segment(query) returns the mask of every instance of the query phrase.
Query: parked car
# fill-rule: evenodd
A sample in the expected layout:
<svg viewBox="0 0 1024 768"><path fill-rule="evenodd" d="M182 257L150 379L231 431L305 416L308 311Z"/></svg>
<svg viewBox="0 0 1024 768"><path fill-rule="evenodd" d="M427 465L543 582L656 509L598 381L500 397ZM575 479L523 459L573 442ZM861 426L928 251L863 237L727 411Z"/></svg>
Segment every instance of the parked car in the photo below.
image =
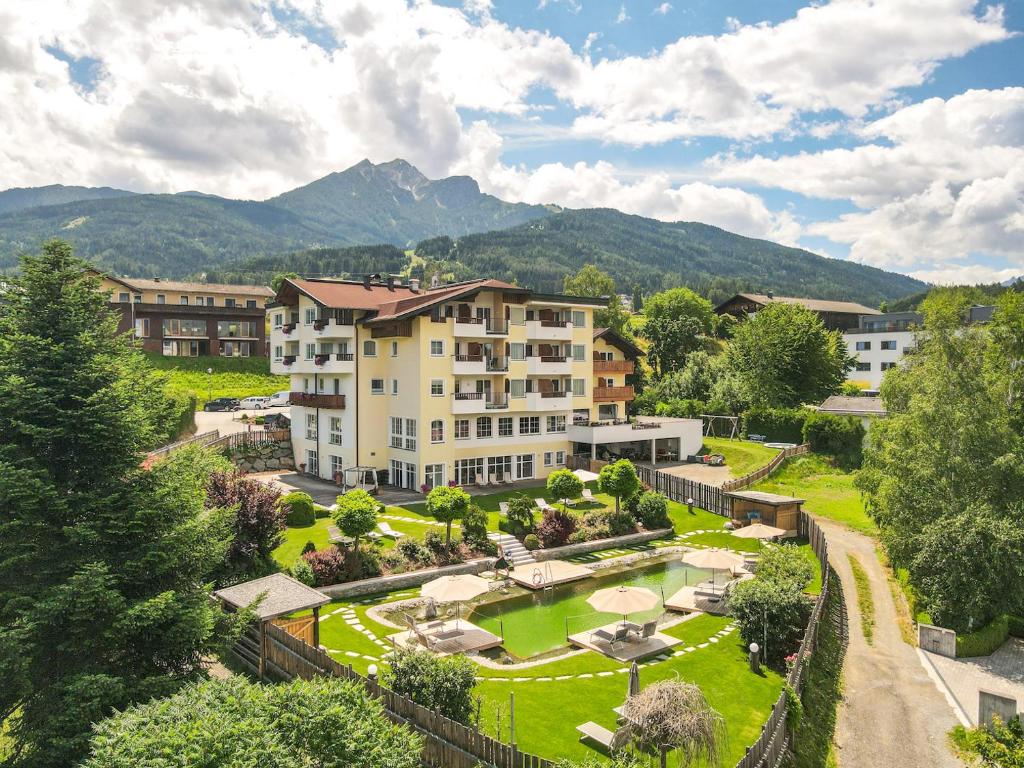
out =
<svg viewBox="0 0 1024 768"><path fill-rule="evenodd" d="M204 406L204 411L212 412L213 411L234 411L239 410L241 406L239 400L235 398L230 398L224 397L208 401Z"/></svg>
<svg viewBox="0 0 1024 768"><path fill-rule="evenodd" d="M288 406L290 405L290 391L283 391L272 394L267 400L267 407Z"/></svg>
<svg viewBox="0 0 1024 768"><path fill-rule="evenodd" d="M261 410L268 407L269 397L261 396L253 396L245 398L240 401L240 407L243 409L250 409Z"/></svg>

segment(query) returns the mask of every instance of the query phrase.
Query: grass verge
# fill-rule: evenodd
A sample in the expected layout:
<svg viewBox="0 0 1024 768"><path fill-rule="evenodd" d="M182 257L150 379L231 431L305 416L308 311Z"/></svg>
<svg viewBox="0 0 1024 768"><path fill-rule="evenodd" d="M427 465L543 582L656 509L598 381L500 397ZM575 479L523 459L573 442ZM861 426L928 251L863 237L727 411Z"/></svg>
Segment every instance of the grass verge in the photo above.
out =
<svg viewBox="0 0 1024 768"><path fill-rule="evenodd" d="M918 643L915 622L923 620L915 617L912 608L915 602L912 589L907 581L899 579L892 568L887 555L882 546L876 546L876 556L885 571L890 590L896 610L898 625L902 640L909 645L916 647ZM930 623L930 618L925 613L921 612L924 623Z"/></svg>
<svg viewBox="0 0 1024 768"><path fill-rule="evenodd" d="M847 554L856 586L858 605L860 611L862 632L868 644L873 644L873 630L875 622L874 605L870 584L867 573L862 563L853 554Z"/></svg>
<svg viewBox="0 0 1024 768"><path fill-rule="evenodd" d="M270 374L269 359L264 357L236 358L202 357L198 358L169 357L147 351L146 356L153 367L167 374L168 378L166 389L172 395L194 396L200 410L207 400L222 397L244 398L250 396L263 396L289 389L289 377ZM213 369L213 374L207 374L207 369Z"/></svg>
<svg viewBox="0 0 1024 768"><path fill-rule="evenodd" d="M736 439L705 437L701 453L720 453L725 457L726 465L734 478L738 478L766 465L779 453L779 449L770 448L758 443Z"/></svg>

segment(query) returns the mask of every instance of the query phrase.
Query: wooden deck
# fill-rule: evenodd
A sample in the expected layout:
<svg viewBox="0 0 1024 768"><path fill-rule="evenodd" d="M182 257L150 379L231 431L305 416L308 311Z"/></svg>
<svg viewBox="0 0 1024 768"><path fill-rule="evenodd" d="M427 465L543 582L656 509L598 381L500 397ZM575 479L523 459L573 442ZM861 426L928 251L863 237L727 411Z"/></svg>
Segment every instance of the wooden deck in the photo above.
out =
<svg viewBox="0 0 1024 768"><path fill-rule="evenodd" d="M592 636L597 629L613 634L621 622L617 621L597 628L568 636L569 642L576 646L597 652L621 662L629 662L657 655L670 653L673 647L682 643L680 639L658 632L648 638L638 640L634 634L629 641L612 644L607 641Z"/></svg>
<svg viewBox="0 0 1024 768"><path fill-rule="evenodd" d="M560 560L551 560L527 564L519 566L508 575L510 579L521 586L531 589L541 589L590 577L594 574L590 568Z"/></svg>
<svg viewBox="0 0 1024 768"><path fill-rule="evenodd" d="M419 625L419 629L428 640L429 649L440 655L477 652L501 646L502 638L487 631L463 619L439 622L425 622ZM387 637L396 647L412 648L424 648L423 644L410 629Z"/></svg>
<svg viewBox="0 0 1024 768"><path fill-rule="evenodd" d="M664 601L665 609L687 613L696 612L702 612L717 615L724 615L727 611L726 601L720 598L716 599L706 594L697 595L695 586L685 586Z"/></svg>

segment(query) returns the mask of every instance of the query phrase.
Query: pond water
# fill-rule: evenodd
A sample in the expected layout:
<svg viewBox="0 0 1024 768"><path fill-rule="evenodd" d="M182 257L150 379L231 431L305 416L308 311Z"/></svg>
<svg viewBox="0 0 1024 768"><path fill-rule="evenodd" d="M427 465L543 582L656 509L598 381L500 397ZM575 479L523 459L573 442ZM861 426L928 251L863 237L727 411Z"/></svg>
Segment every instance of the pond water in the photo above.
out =
<svg viewBox="0 0 1024 768"><path fill-rule="evenodd" d="M567 646L566 635L589 630L614 621L616 617L612 614L595 612L585 601L597 590L622 585L647 587L665 599L684 586L710 580L712 571L685 566L678 555L650 562L632 568L606 572L587 579L558 586L546 591L536 591L478 605L466 618L471 622L495 634L504 634L503 648L518 659L526 659ZM658 617L665 609L660 605L651 611L629 615L630 620L639 623ZM719 582L727 577L727 572L718 572Z"/></svg>

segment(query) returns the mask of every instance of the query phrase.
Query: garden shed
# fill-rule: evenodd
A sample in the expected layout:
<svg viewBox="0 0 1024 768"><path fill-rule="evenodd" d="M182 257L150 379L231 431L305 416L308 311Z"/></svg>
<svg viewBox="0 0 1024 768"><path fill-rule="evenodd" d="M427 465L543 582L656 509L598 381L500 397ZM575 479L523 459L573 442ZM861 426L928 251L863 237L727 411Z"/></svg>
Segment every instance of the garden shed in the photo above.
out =
<svg viewBox="0 0 1024 768"><path fill-rule="evenodd" d="M796 533L803 499L759 491L740 490L724 493L730 502L731 518L734 525L743 526L758 520L764 524L780 528L790 533Z"/></svg>

